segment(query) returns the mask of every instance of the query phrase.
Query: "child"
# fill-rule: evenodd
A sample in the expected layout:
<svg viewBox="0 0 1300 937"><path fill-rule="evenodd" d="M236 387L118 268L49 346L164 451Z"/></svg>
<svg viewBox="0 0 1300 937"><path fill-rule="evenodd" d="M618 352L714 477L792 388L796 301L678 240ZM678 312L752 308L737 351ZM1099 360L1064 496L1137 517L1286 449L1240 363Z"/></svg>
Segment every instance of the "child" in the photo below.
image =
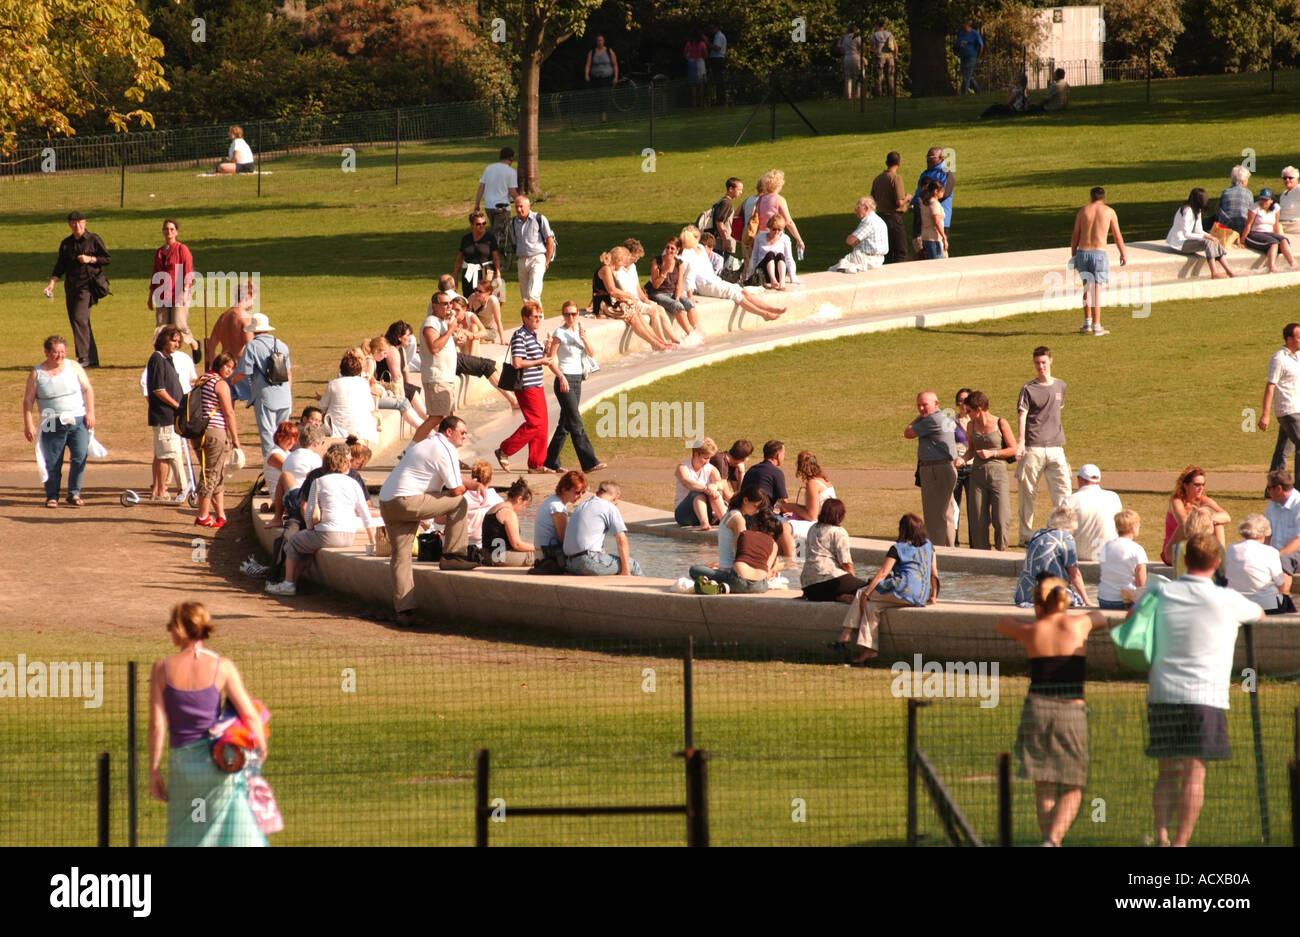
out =
<svg viewBox="0 0 1300 937"><path fill-rule="evenodd" d="M468 298L469 308L489 333L486 340L501 343L505 334L501 319L501 302L494 290L494 282L498 282L490 267L485 267L475 289Z"/></svg>
<svg viewBox="0 0 1300 937"><path fill-rule="evenodd" d="M775 213L769 220L765 234L756 240L753 251L754 257L754 268L762 273L765 286L783 291L787 286L787 271L793 267L790 237L783 232L786 225L785 218Z"/></svg>
<svg viewBox="0 0 1300 937"><path fill-rule="evenodd" d="M1145 587L1147 571L1147 556L1142 546L1135 541L1140 531L1140 518L1136 511L1125 509L1115 516L1116 529L1119 536L1103 545L1099 553L1100 579L1098 594L1098 606L1103 609L1119 610L1131 608L1136 594Z"/></svg>
<svg viewBox="0 0 1300 937"><path fill-rule="evenodd" d="M946 256L948 245L944 228L944 212L938 196L941 186L933 179L926 181L923 187L921 215L922 230L921 239L925 259L941 259Z"/></svg>

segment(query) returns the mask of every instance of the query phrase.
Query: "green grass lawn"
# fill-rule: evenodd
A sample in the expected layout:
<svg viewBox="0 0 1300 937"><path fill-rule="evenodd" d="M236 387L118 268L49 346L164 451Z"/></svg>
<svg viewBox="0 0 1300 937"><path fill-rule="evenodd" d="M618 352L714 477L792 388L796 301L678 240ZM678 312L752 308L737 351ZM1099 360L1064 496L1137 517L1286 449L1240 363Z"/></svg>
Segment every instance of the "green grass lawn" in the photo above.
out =
<svg viewBox="0 0 1300 937"><path fill-rule="evenodd" d="M958 181L952 248L957 255L1064 245L1090 185L1105 184L1129 240L1162 237L1176 206L1195 184L1217 192L1246 147L1256 152L1260 184L1271 184L1293 154L1290 94L1268 95L1260 76L1157 83L1150 106L1137 85L1075 89L1069 112L1017 121L974 122L983 100L901 101L897 128L883 106L859 115L832 101L805 108L822 135L810 139L783 109L778 140L730 148L747 111L675 116L656 125L657 171L642 172L643 125L544 135L542 181L560 249L544 293L548 310L567 297L585 303L598 252L634 235L652 250L716 199L727 175L752 181L773 166L786 170L785 194L809 248L805 271L830 265L852 226L852 205L896 148L910 185L932 143L954 148ZM153 327L145 292L162 217L177 216L200 271L259 271L263 308L293 351L299 407L334 373L341 350L399 318L418 323L436 274L450 271L480 171L504 140L402 146L402 185L392 185L391 149L360 149L356 174L342 174L337 153L274 159L259 201L251 178L197 179L193 169L128 174L125 209L111 173L0 181L0 302L7 335L0 347L0 396L15 404L45 335L68 330L62 304L40 296L69 209L82 208L113 253L113 295L93 312L104 368L92 375L100 398L100 437L118 457L149 457L137 382ZM494 751L492 794L512 803L671 801L681 797L680 665L650 651L621 655L464 641L461 652L400 652L377 646L274 652L227 646L275 714L270 777L289 824L276 843L467 843L472 835L472 756L481 745ZM1158 304L1146 320L1111 318L1112 337L1091 342L1073 334L1073 313L851 338L729 361L639 390L632 399L705 400L706 430L716 439L780 437L817 453L828 468L909 468L915 449L900 438L917 390L934 387L946 401L962 383L986 390L997 413L1013 416L1016 389L1031 376L1030 349L1044 341L1056 349L1056 373L1070 385L1064 418L1072 461L1173 473L1192 459L1214 471L1263 469L1272 443L1243 429L1243 410L1258 406L1266 362L1295 303L1293 291L1218 301ZM706 661L696 665L696 743L709 750L714 843L898 843L904 838L903 704L888 694L888 674L803 663ZM123 660L149 661L157 649L91 641L73 650L24 635L28 654L109 660L117 690L99 711L67 702L6 701L0 712L0 844L92 842L94 753L114 752L114 840L125 842ZM1073 833L1082 841L1135 844L1147 830L1151 766L1142 756L1142 684L1116 682L1094 692L1095 792L1111 805L1105 825L1081 817ZM1012 744L1020 686L1011 677L997 711L954 709L952 731L932 735L937 763L980 828L990 833L992 755ZM1232 763L1214 767L1199 842L1252 842L1255 796L1244 700L1234 693ZM492 829L497 843L683 841L677 818L555 822L521 817ZM849 497L853 533L888 533L901 510L919 505L914 491L856 492ZM1262 697L1276 826L1294 685ZM680 442L603 440L602 457L680 459ZM142 799L142 842L162 841L162 808ZM1036 838L1027 788L1016 792L1017 837ZM1160 533L1162 497L1146 492L1144 543ZM338 689L343 667L358 668L357 694ZM641 691L646 666L658 671L656 693ZM795 798L805 802L807 823L791 822ZM1248 500L1224 505L1237 518Z"/></svg>
<svg viewBox="0 0 1300 937"><path fill-rule="evenodd" d="M474 750L492 751L490 797L505 800L506 821L490 826L497 844L682 843L682 817L567 819L510 817L510 806L665 804L683 800L682 662L669 645L595 643L557 647L441 640L417 650L324 646L282 649L222 647L238 660L250 689L272 707L271 753L266 769L287 822L274 844L469 844L473 838ZM710 837L714 844L900 844L905 838L904 700L893 697L887 667L858 671L803 657L742 659L756 649L702 648L694 666L695 745L708 750ZM113 842L126 840L125 655L107 655L105 704L94 711L73 700L6 701L0 720L6 757L0 772L0 844L89 844L94 838L94 754L105 749L113 756ZM1143 757L1145 684L1120 681L1089 684L1094 763L1083 810L1070 838L1078 843L1137 845L1149 831L1152 763ZM920 712L920 742L981 835L992 840L996 829L994 757L1012 745L1026 680L1013 674L1001 676L999 705L984 710L973 700L947 700ZM1234 759L1212 768L1198 844L1257 843L1258 805L1246 696L1234 690L1230 720ZM1284 773L1297 687L1269 681L1260 688L1274 844L1287 841ZM140 787L140 843L160 844L165 831L165 810ZM1018 781L1014 792L1017 841L1037 842L1030 785ZM38 638L29 644L29 660L68 658L70 649ZM942 841L934 813L923 798L920 814L923 842ZM146 719L148 653L139 653L143 677L136 706ZM141 783L148 767L143 720L139 728ZM996 658L1007 646L991 636L983 654ZM1106 822L1092 820L1094 798L1105 799ZM355 673L355 692L342 691L344 667Z"/></svg>

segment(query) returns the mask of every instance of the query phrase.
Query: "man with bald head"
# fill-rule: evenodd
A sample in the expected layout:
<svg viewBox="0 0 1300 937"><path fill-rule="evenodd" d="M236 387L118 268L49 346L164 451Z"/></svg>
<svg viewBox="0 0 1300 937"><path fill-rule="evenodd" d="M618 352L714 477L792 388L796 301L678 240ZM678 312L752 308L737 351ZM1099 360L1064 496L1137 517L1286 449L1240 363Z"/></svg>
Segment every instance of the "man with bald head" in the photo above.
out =
<svg viewBox="0 0 1300 937"><path fill-rule="evenodd" d="M944 213L944 230L946 238L952 223L952 202L955 185L955 175L950 169L942 147L932 146L927 153L927 168L920 174L911 205L913 212L913 239L919 238L921 233L921 219L922 189L928 180L934 181L941 189L936 195L939 200Z"/></svg>
<svg viewBox="0 0 1300 937"><path fill-rule="evenodd" d="M959 459L955 435L956 423L940 410L937 395L932 391L924 391L916 397L917 418L908 424L903 433L904 438L918 440L917 459L922 498L923 517L931 542L936 546L953 546L956 534L956 514L953 494L957 481L957 469L963 462Z"/></svg>

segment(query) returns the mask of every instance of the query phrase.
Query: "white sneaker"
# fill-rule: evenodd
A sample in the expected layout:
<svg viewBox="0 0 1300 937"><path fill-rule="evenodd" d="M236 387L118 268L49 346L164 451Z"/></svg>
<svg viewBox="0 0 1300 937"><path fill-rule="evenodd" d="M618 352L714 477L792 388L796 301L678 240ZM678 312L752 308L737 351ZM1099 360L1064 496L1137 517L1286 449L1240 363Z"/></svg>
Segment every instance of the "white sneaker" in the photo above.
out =
<svg viewBox="0 0 1300 937"><path fill-rule="evenodd" d="M293 582L284 581L279 583L272 583L268 582L265 587L264 591L269 594L275 595L292 596L296 596L296 586Z"/></svg>
<svg viewBox="0 0 1300 937"><path fill-rule="evenodd" d="M1110 334L1109 330L1105 329L1100 326L1096 326L1091 333L1095 336L1102 336Z"/></svg>
<svg viewBox="0 0 1300 937"><path fill-rule="evenodd" d="M1079 330L1078 330L1080 334L1093 334L1094 330L1091 320L1086 320Z"/></svg>

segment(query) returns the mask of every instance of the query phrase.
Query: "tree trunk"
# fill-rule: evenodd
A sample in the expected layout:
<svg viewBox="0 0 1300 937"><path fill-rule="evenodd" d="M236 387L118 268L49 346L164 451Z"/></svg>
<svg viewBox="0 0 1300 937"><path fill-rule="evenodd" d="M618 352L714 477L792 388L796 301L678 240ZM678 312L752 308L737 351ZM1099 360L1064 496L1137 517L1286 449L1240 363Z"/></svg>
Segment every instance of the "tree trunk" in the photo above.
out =
<svg viewBox="0 0 1300 937"><path fill-rule="evenodd" d="M914 97L953 95L956 91L948 71L947 54L949 39L946 33L927 28L912 18L909 22L911 45L910 71L911 92Z"/></svg>
<svg viewBox="0 0 1300 937"><path fill-rule="evenodd" d="M519 191L524 194L531 194L538 189L539 103L540 69L543 57L541 47L542 37L540 29L535 33L531 28L526 36L520 87L517 167Z"/></svg>

